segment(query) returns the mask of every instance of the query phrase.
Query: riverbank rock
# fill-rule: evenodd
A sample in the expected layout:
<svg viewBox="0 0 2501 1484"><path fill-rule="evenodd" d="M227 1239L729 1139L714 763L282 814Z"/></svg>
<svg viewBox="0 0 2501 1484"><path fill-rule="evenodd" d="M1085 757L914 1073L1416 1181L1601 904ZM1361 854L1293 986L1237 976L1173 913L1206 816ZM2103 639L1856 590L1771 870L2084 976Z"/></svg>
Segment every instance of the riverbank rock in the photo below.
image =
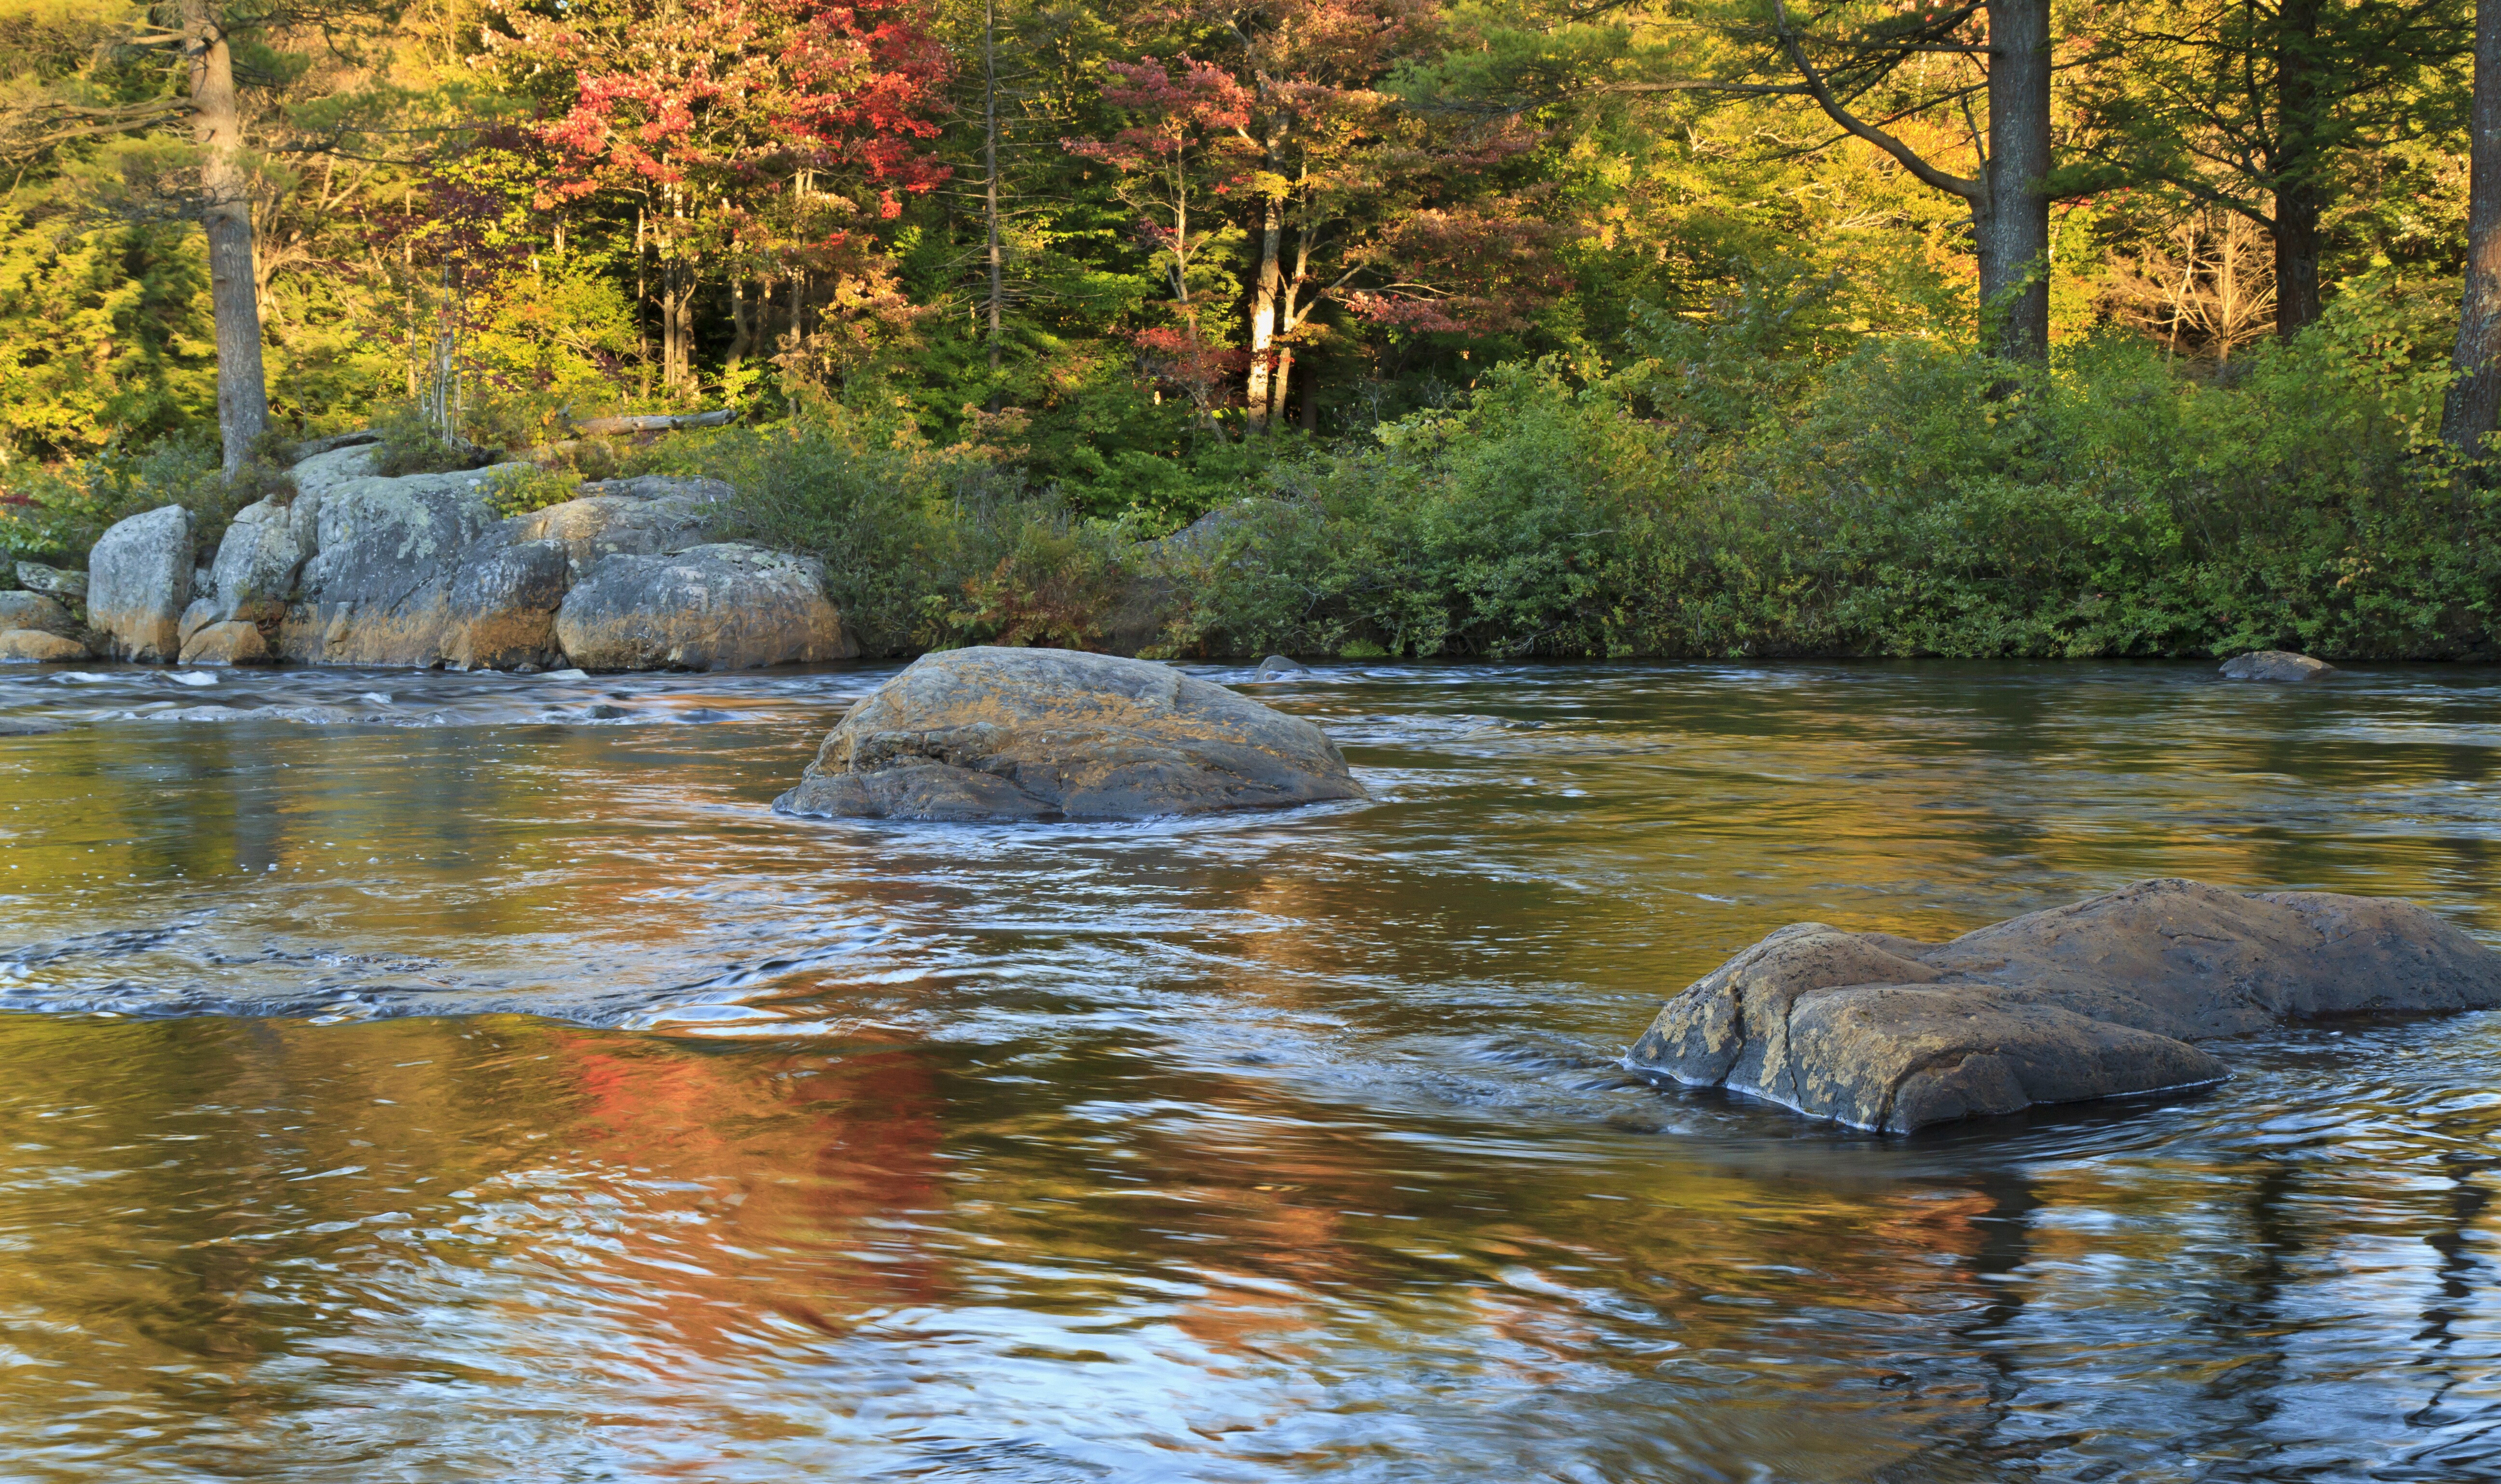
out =
<svg viewBox="0 0 2501 1484"><path fill-rule="evenodd" d="M258 626L247 621L229 620L210 624L196 631L185 640L181 650L181 662L187 665L249 665L273 663L275 659Z"/></svg>
<svg viewBox="0 0 2501 1484"><path fill-rule="evenodd" d="M517 540L558 542L565 552L571 577L577 579L608 556L670 556L713 542L728 485L708 479L668 480L650 478L584 485L584 490L610 490L550 506L515 518Z"/></svg>
<svg viewBox="0 0 2501 1484"><path fill-rule="evenodd" d="M2432 1012L2501 1006L2501 958L2442 919L2406 902L2318 893L2241 894L2183 879L2148 880L2064 907L2024 915L1939 944L1806 923L1781 929L1671 999L1629 1052L1630 1065L1690 1084L1723 1086L1856 1127L1901 1133L1964 1117L2015 1112L2031 1105L2196 1086L2224 1079L2225 1065L2192 1041L2243 1034L2293 1019L2372 1012Z"/></svg>
<svg viewBox="0 0 2501 1484"><path fill-rule="evenodd" d="M2269 650L2249 653L2226 660L2219 668L2219 673L2227 679L2274 682L2298 682L2318 679L2336 673L2335 667L2309 656L2286 651Z"/></svg>
<svg viewBox="0 0 2501 1484"><path fill-rule="evenodd" d="M15 564L14 572L18 586L27 591L50 597L75 610L84 604L88 583L87 574L58 569L40 563L22 561Z"/></svg>
<svg viewBox="0 0 2501 1484"><path fill-rule="evenodd" d="M296 589L303 567L313 553L319 497L299 495L283 506L264 500L236 512L217 551L204 596L214 606L215 621L234 620L272 623L282 620Z"/></svg>
<svg viewBox="0 0 2501 1484"><path fill-rule="evenodd" d="M69 610L54 598L31 591L0 591L0 631L20 630L38 630L66 635L74 632L75 624Z"/></svg>
<svg viewBox="0 0 2501 1484"><path fill-rule="evenodd" d="M557 640L573 665L593 673L650 669L717 670L857 657L858 647L823 592L822 568L806 558L740 544L714 544L664 556L611 555L597 562L567 593L554 620Z"/></svg>
<svg viewBox="0 0 2501 1484"><path fill-rule="evenodd" d="M850 709L825 740L798 786L775 801L782 812L819 817L855 816L935 820L1151 817L1367 797L1319 727L1163 665L1118 657L1055 650L976 647L927 654Z"/></svg>
<svg viewBox="0 0 2501 1484"><path fill-rule="evenodd" d="M171 663L181 650L180 620L189 603L193 569L192 529L188 511L171 504L117 522L99 539L89 554L87 607L89 624L106 635L114 657Z"/></svg>
<svg viewBox="0 0 2501 1484"><path fill-rule="evenodd" d="M281 628L281 650L288 659L330 664L425 666L445 662L465 617L451 606L450 587L464 562L492 555L511 540L487 502L493 470L350 479L332 484L315 498L313 553L302 565L297 598ZM350 448L327 458L363 453Z"/></svg>
<svg viewBox="0 0 2501 1484"><path fill-rule="evenodd" d="M51 663L88 660L92 657L86 645L76 639L44 630L30 629L0 630L0 663Z"/></svg>

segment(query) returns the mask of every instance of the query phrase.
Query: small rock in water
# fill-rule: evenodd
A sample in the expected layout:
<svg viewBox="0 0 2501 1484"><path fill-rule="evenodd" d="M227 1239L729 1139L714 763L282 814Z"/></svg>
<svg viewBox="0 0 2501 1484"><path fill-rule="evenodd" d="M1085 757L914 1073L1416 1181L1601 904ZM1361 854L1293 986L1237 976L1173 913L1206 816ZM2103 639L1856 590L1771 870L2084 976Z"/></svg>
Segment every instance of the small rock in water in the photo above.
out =
<svg viewBox="0 0 2501 1484"><path fill-rule="evenodd" d="M1272 654L1262 660L1254 676L1256 680L1270 680L1293 676L1309 674L1308 668L1287 657Z"/></svg>
<svg viewBox="0 0 2501 1484"><path fill-rule="evenodd" d="M2265 650L2236 656L2224 662L2218 669L2223 677L2238 680L2295 682L2318 679L2335 673L2336 668L2310 656L2286 651Z"/></svg>
<svg viewBox="0 0 2501 1484"><path fill-rule="evenodd" d="M624 709L613 705L599 704L589 708L586 714L593 719L616 719L623 717L628 713Z"/></svg>

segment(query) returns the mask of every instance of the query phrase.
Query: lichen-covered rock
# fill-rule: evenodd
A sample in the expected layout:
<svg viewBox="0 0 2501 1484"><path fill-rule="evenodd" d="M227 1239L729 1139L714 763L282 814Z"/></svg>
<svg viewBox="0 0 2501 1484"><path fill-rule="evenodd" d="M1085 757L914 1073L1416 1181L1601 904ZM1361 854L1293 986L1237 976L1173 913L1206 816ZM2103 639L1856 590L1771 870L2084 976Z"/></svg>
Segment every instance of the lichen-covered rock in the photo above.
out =
<svg viewBox="0 0 2501 1484"><path fill-rule="evenodd" d="M275 658L257 625L247 621L228 620L211 624L194 633L183 644L181 656L182 663L196 665L249 665L273 663Z"/></svg>
<svg viewBox="0 0 2501 1484"><path fill-rule="evenodd" d="M38 630L67 635L73 631L74 623L70 610L56 599L32 591L0 591L0 631Z"/></svg>
<svg viewBox="0 0 2501 1484"><path fill-rule="evenodd" d="M2336 668L2310 656L2286 651L2267 650L2239 655L2224 661L2218 672L2228 679L2275 682L2299 682L2322 678L2335 673Z"/></svg>
<svg viewBox="0 0 2501 1484"><path fill-rule="evenodd" d="M719 521L717 491L728 488L713 480L665 481L702 487L694 490L662 487L663 481L617 481L650 486L646 492L631 494L598 494L564 502L514 518L516 540L556 542L563 547L572 577L578 578L607 557L621 555L656 556L676 554L712 542Z"/></svg>
<svg viewBox="0 0 2501 1484"><path fill-rule="evenodd" d="M83 661L92 658L86 644L67 636L39 629L14 629L0 632L0 663L39 663Z"/></svg>
<svg viewBox="0 0 2501 1484"><path fill-rule="evenodd" d="M222 539L214 563L207 596L216 606L217 618L271 623L283 618L296 589L299 575L312 552L310 522L313 511L297 512L292 502L283 506L264 500L238 511Z"/></svg>
<svg viewBox="0 0 2501 1484"><path fill-rule="evenodd" d="M458 625L450 591L460 565L491 532L497 537L489 550L510 541L486 501L493 469L461 473L348 479L317 494L313 547L297 583L299 601L290 607L281 630L281 651L289 659L317 663L427 666L443 661ZM350 457L367 450L346 449L322 458Z"/></svg>
<svg viewBox="0 0 2501 1484"><path fill-rule="evenodd" d="M516 669L523 666L544 667L561 654L554 637L554 616L567 591L568 572L564 546L552 541L523 541L498 546L490 539L465 556L452 577L448 597L454 623L446 640L443 657L452 665L484 669Z"/></svg>
<svg viewBox="0 0 2501 1484"><path fill-rule="evenodd" d="M1719 1085L1858 1127L1902 1132L1972 1115L2012 1113L2027 1106L2214 1083L2228 1075L2222 1063L2191 1041L2258 1030L2292 1018L2371 1012L2427 1012L2501 1006L2501 958L2445 921L2406 902L2318 893L2239 894L2190 881L2149 880L2062 908L2023 915L1937 945L1806 922L1774 933L1671 999L1630 1051L1631 1065L1691 1084Z"/></svg>
<svg viewBox="0 0 2501 1484"><path fill-rule="evenodd" d="M555 631L564 654L580 669L594 672L665 669L720 670L855 657L858 649L822 589L821 568L807 559L736 543L698 545L673 555L604 557L567 593L557 613Z"/></svg>
<svg viewBox="0 0 2501 1484"><path fill-rule="evenodd" d="M327 448L317 454L300 459L288 472L300 496L318 497L350 482L374 477L377 447L366 445Z"/></svg>
<svg viewBox="0 0 2501 1484"><path fill-rule="evenodd" d="M851 708L827 737L798 786L775 801L777 810L805 815L924 819L1131 818L1277 807L1366 796L1321 729L1224 688L1152 662L1068 651L977 647L928 654Z"/></svg>
<svg viewBox="0 0 2501 1484"><path fill-rule="evenodd" d="M18 586L28 591L50 597L72 609L83 606L89 581L85 573L58 569L35 562L20 561L15 564L14 571Z"/></svg>
<svg viewBox="0 0 2501 1484"><path fill-rule="evenodd" d="M187 511L171 505L125 518L108 529L89 552L87 607L89 624L106 635L114 657L159 662L173 662L180 652L180 618L189 602L193 560L191 525Z"/></svg>

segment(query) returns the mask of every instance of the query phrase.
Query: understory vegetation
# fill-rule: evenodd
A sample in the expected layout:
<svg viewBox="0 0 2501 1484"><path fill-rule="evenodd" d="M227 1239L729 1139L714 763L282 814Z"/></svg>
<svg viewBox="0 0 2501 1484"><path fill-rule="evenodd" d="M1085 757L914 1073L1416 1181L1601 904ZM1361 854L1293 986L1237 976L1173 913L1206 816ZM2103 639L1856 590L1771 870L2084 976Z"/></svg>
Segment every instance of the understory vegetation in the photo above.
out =
<svg viewBox="0 0 2501 1484"><path fill-rule="evenodd" d="M1588 376L1550 358L1492 371L1464 402L1385 422L1361 442L1279 444L1192 525L1084 517L991 445L930 445L908 421L832 409L785 426L685 440L649 464L736 482L744 535L823 556L833 595L877 654L971 642L1140 647L1151 654L1679 656L1784 655L2194 656L2278 646L2347 657L2457 657L2490 652L2501 562L2486 537L2494 496L2447 459L2434 436L2446 376L2433 305L2362 283L2293 344L2255 347L2227 379L2185 374L2140 339L2112 332L2064 347L2047 368L2007 362L1930 339L1871 340L1820 362L1782 337L1796 304L1757 295L1703 324L1652 315L1642 358Z"/></svg>

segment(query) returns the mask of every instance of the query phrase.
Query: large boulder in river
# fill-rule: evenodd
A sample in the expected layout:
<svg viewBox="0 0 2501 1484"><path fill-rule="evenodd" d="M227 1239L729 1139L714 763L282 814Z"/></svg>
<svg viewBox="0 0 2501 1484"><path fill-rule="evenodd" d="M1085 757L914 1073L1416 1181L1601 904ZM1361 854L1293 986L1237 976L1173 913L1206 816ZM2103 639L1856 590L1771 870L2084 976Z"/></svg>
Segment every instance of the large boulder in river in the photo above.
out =
<svg viewBox="0 0 2501 1484"><path fill-rule="evenodd" d="M1629 1052L1631 1065L1692 1084L1723 1086L1857 1127L1901 1133L1968 1116L2012 1113L2027 1106L2194 1086L2225 1078L2224 1064L2192 1041L2246 1033L2293 1019L2343 1014L2443 1011L2501 1006L2501 958L2449 923L2406 902L2318 893L2241 894L2184 879L2148 880L2071 906L2011 919L1939 944L1804 922L1774 933L1671 999Z"/></svg>
<svg viewBox="0 0 2501 1484"><path fill-rule="evenodd" d="M1054 817L1131 818L1277 807L1366 796L1319 727L1163 665L1111 656L1054 650L977 647L927 654L850 709L825 740L799 785L776 801L776 809L802 815L955 820Z"/></svg>
<svg viewBox="0 0 2501 1484"><path fill-rule="evenodd" d="M721 670L856 657L858 649L823 591L822 568L809 559L740 544L715 544L664 556L614 555L601 559L568 591L555 617L555 632L564 653L576 667L594 672L644 670Z"/></svg>
<svg viewBox="0 0 2501 1484"><path fill-rule="evenodd" d="M179 656L181 618L189 602L193 568L192 530L189 513L180 506L170 505L120 520L106 531L89 552L86 605L91 625L105 635L114 657L170 663Z"/></svg>
<svg viewBox="0 0 2501 1484"><path fill-rule="evenodd" d="M552 541L521 540L499 545L487 541L471 549L451 579L447 600L456 621L447 637L443 657L450 664L467 668L501 669L549 666L561 658L554 633L555 614L567 592L568 571L564 546Z"/></svg>
<svg viewBox="0 0 2501 1484"><path fill-rule="evenodd" d="M2262 650L2236 656L2220 664L2219 674L2227 679L2277 682L2300 682L2322 678L2335 673L2335 667L2307 655L2282 650Z"/></svg>
<svg viewBox="0 0 2501 1484"><path fill-rule="evenodd" d="M425 666L440 663L456 643L464 616L451 606L451 585L464 562L492 552L512 540L488 504L493 469L392 478L356 478L330 483L316 496L314 553L301 569L299 600L288 611L280 645L287 658L319 663ZM327 459L364 454L363 447L321 456Z"/></svg>

